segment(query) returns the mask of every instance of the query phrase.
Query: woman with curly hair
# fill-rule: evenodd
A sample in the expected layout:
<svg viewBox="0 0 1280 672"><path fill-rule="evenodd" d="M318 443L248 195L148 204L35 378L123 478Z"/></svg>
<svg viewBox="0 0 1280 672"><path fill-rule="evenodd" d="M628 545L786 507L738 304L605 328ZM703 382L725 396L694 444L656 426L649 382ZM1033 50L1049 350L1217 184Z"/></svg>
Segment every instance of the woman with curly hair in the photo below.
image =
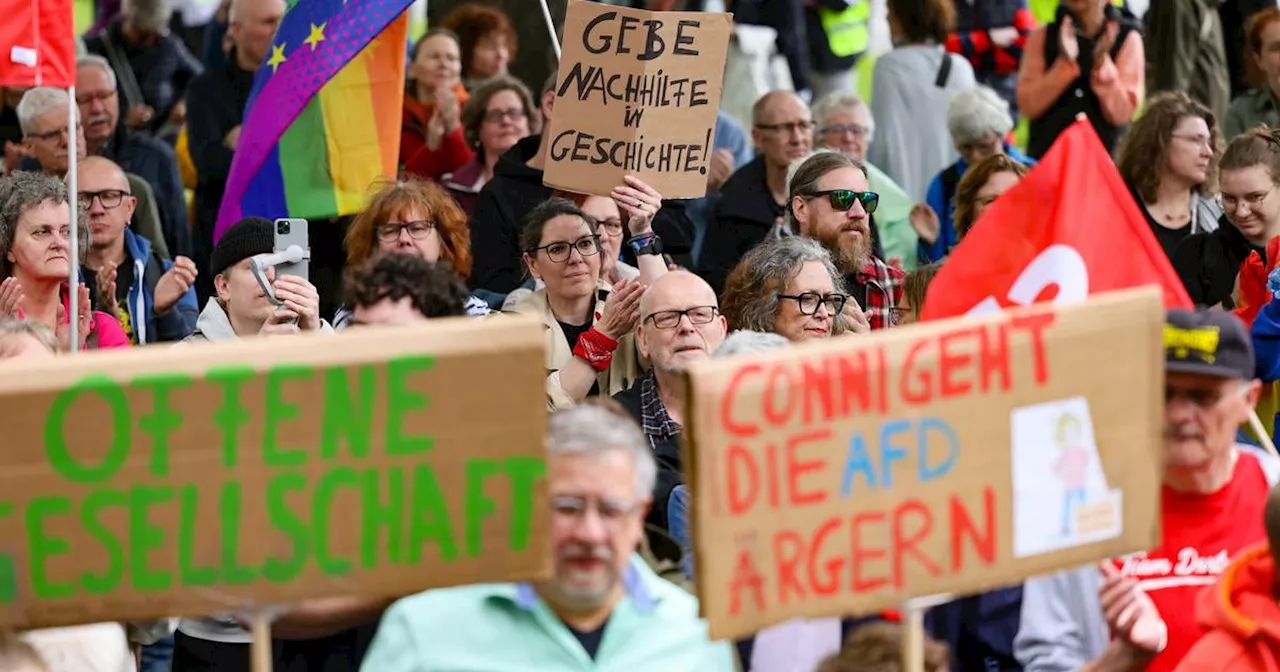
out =
<svg viewBox="0 0 1280 672"><path fill-rule="evenodd" d="M464 281L471 273L470 234L467 218L445 190L434 183L419 181L401 181L384 186L372 199L368 207L354 220L345 237L348 269L357 269L369 259L392 253L415 254L430 262L448 262ZM489 314L488 304L472 296L465 306L468 314L478 316ZM334 329L340 329L348 325L352 316L349 306L335 314Z"/></svg>
<svg viewBox="0 0 1280 672"><path fill-rule="evenodd" d="M451 31L459 37L462 80L469 92L491 78L507 74L509 63L516 53L517 37L510 20L504 12L496 8L469 2L459 6L441 21L440 27Z"/></svg>
<svg viewBox="0 0 1280 672"><path fill-rule="evenodd" d="M953 214L957 243L963 238L991 204L1002 194L1018 183L1030 171L1030 167L1006 154L999 154L979 161L971 166L956 187L954 214Z"/></svg>
<svg viewBox="0 0 1280 672"><path fill-rule="evenodd" d="M1116 162L1120 173L1133 193L1135 200L1169 259L1173 260L1176 249L1192 234L1216 231L1223 208L1216 198L1218 159L1221 155L1222 141L1216 118L1210 110L1183 92L1165 92L1152 98L1143 116L1136 121L1121 141Z"/></svg>
<svg viewBox="0 0 1280 672"><path fill-rule="evenodd" d="M785 237L760 244L748 252L728 276L720 299L722 314L727 318L729 329L775 333L795 342L852 332L870 331L866 319L845 290L844 283L828 251L818 241L801 237Z"/></svg>

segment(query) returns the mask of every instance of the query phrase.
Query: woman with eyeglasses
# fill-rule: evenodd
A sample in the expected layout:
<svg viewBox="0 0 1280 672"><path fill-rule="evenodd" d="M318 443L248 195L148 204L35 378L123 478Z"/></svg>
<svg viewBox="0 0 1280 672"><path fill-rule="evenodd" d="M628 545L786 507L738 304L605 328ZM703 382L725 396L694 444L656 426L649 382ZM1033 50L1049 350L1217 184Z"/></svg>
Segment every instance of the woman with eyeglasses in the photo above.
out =
<svg viewBox="0 0 1280 672"><path fill-rule="evenodd" d="M1135 121L1121 141L1117 153L1117 168L1132 192L1135 200L1168 258L1172 261L1179 246L1192 234L1217 230L1222 208L1216 197L1218 161L1222 143L1216 119L1210 110L1183 92L1164 92L1151 99L1142 117Z"/></svg>
<svg viewBox="0 0 1280 672"><path fill-rule="evenodd" d="M795 342L847 333L852 330L851 319L845 315L846 306L854 307L829 252L817 241L801 237L787 237L765 242L751 250L730 273L721 296L721 310L731 330L744 330L775 333Z"/></svg>
<svg viewBox="0 0 1280 672"><path fill-rule="evenodd" d="M471 273L470 236L467 219L453 200L441 187L433 183L420 181L403 181L387 185L374 196L365 210L354 220L345 237L348 270L360 268L368 259L391 253L415 254L430 262L448 262L464 281ZM490 312L488 303L473 295L465 305L466 314L474 316L484 316ZM352 314L349 307L344 307L334 316L334 329L341 329L349 324Z"/></svg>
<svg viewBox="0 0 1280 672"><path fill-rule="evenodd" d="M531 276L543 285L517 302L512 311L539 316L547 330L547 389L549 410L569 407L591 396L616 394L630 387L641 374L633 332L639 317L639 302L645 285L637 280L622 280L612 286L602 278L603 248L595 218L569 200L554 197L534 208L527 216L520 240L523 260ZM650 222L657 211L659 196L646 194L633 209ZM651 248L640 253L644 256L653 256Z"/></svg>
<svg viewBox="0 0 1280 672"><path fill-rule="evenodd" d="M1173 265L1194 303L1203 306L1219 306L1229 309L1237 307L1236 292L1237 277L1251 253L1256 253L1263 268L1269 268L1276 261L1266 253L1267 244L1280 234L1280 130L1258 128L1240 135L1233 139L1222 155L1220 170L1220 195L1225 222L1213 231L1191 235L1175 252Z"/></svg>
<svg viewBox="0 0 1280 672"><path fill-rule="evenodd" d="M476 156L469 162L441 179L442 183L470 218L477 196L483 187L493 176L494 168L500 156L522 139L540 130L540 116L536 113L531 93L519 80L503 75L490 80L478 88L464 106L462 113L462 126L466 142Z"/></svg>

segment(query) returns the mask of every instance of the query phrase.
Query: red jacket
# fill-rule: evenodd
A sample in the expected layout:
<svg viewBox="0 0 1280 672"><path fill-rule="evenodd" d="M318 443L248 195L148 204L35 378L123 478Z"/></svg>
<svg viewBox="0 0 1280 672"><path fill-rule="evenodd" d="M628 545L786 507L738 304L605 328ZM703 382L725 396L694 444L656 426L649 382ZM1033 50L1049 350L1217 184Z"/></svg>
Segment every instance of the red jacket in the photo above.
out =
<svg viewBox="0 0 1280 672"><path fill-rule="evenodd" d="M1238 553L1215 585L1201 592L1196 605L1197 621L1206 629L1206 633L1176 667L1178 672L1280 672L1280 608L1275 589L1275 566L1266 542Z"/></svg>
<svg viewBox="0 0 1280 672"><path fill-rule="evenodd" d="M400 162L404 172L425 179L438 181L446 174L451 173L474 159L475 154L467 145L462 127L458 127L443 137L440 145L435 151L427 147L427 126L435 110L434 105L424 105L407 92L404 100L400 154ZM467 101L467 92L459 85L457 92L460 107Z"/></svg>

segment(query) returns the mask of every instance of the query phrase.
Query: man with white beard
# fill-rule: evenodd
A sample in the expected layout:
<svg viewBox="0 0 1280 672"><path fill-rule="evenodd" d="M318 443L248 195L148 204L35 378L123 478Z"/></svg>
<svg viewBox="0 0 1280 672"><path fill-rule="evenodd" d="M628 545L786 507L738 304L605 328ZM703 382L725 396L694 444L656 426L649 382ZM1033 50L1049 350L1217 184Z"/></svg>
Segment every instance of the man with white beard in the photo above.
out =
<svg viewBox="0 0 1280 672"><path fill-rule="evenodd" d="M870 190L866 170L860 161L840 153L827 151L812 155L797 169L789 183L789 213L793 223L792 229L800 235L816 240L830 251L838 269L844 277L846 287L863 311L872 329L893 327L902 293L904 273L874 256L869 217L877 210L880 195Z"/></svg>
<svg viewBox="0 0 1280 672"><path fill-rule="evenodd" d="M637 350L653 365L650 372L614 397L640 425L658 462L658 475L648 522L667 530L666 508L671 490L682 482L679 448L683 406L681 373L690 363L709 359L726 337L727 321L719 312L716 295L709 284L697 275L683 271L674 271L662 276L647 288L640 302L640 321L636 329Z"/></svg>

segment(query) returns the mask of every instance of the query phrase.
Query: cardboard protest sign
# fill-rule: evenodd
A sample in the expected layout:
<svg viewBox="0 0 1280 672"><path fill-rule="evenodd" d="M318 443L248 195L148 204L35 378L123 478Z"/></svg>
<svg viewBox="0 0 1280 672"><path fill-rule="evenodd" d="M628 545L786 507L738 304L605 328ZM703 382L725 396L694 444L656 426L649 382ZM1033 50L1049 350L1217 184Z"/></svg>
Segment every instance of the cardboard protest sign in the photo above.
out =
<svg viewBox="0 0 1280 672"><path fill-rule="evenodd" d="M651 12L571 0L567 9L553 115L543 132L548 141L544 178L545 185L569 191L607 196L627 173L637 175L666 198L701 198L705 192L732 20L731 15L697 12Z"/></svg>
<svg viewBox="0 0 1280 672"><path fill-rule="evenodd" d="M396 596L435 586L546 577L550 572L543 436L545 413L542 327L533 319L447 320L419 327L98 354L43 363L6 362L0 375L0 423L6 433L0 453L0 626L17 628L237 611L252 605L289 603L312 597L343 595Z"/></svg>
<svg viewBox="0 0 1280 672"><path fill-rule="evenodd" d="M1148 288L1104 295L1072 306L1043 305L982 318L943 321L758 355L705 362L689 372L685 464L690 468L698 594L715 638L737 637L792 618L864 614L900 604L907 598L940 593L969 593L1156 545L1163 411L1162 309L1159 292Z"/></svg>

